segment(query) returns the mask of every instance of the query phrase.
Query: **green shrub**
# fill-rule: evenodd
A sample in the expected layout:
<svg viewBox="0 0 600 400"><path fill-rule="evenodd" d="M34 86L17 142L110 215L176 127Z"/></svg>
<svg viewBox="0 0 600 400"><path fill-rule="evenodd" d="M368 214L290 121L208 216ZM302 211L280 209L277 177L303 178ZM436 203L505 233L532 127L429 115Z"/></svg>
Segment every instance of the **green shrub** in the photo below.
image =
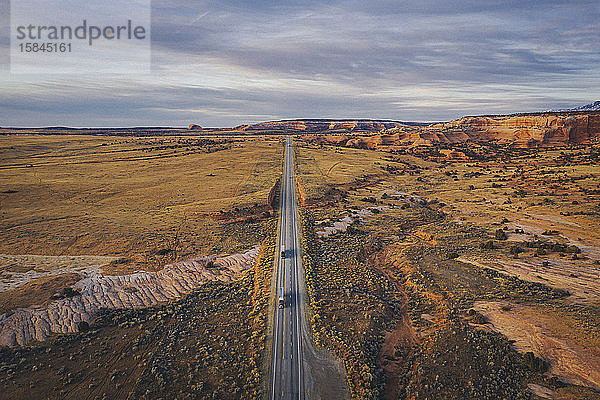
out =
<svg viewBox="0 0 600 400"><path fill-rule="evenodd" d="M365 197L361 199L361 201L375 204L377 203L377 199L373 197Z"/></svg>
<svg viewBox="0 0 600 400"><path fill-rule="evenodd" d="M535 356L532 352L527 352L524 356L523 361L526 367L532 371L537 372L543 373L547 371L549 366L547 362L543 359Z"/></svg>
<svg viewBox="0 0 600 400"><path fill-rule="evenodd" d="M90 327L88 322L84 321L80 321L78 325L78 331L81 332L85 332L89 331Z"/></svg>
<svg viewBox="0 0 600 400"><path fill-rule="evenodd" d="M522 248L516 245L512 245L509 250L510 254L517 256L524 251Z"/></svg>
<svg viewBox="0 0 600 400"><path fill-rule="evenodd" d="M156 251L156 253L157 255L162 256L166 255L172 252L174 250L167 248L163 248Z"/></svg>
<svg viewBox="0 0 600 400"><path fill-rule="evenodd" d="M503 229L498 229L495 233L495 239L498 240L507 240L508 238L506 234Z"/></svg>
<svg viewBox="0 0 600 400"><path fill-rule="evenodd" d="M75 296L80 294L80 292L70 287L64 287L61 292L62 296L66 298Z"/></svg>
<svg viewBox="0 0 600 400"><path fill-rule="evenodd" d="M487 318L483 315L477 312L474 312L474 313L472 316L471 322L479 325L488 323L487 322Z"/></svg>
<svg viewBox="0 0 600 400"><path fill-rule="evenodd" d="M487 249L492 250L496 248L496 247L493 241L491 240L488 241L480 244L481 249Z"/></svg>

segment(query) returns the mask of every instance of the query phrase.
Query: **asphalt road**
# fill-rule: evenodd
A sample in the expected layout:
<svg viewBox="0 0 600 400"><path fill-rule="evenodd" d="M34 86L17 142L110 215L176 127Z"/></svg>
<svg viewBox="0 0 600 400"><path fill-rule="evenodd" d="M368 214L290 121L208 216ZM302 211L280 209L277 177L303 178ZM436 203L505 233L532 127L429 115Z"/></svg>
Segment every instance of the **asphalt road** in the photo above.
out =
<svg viewBox="0 0 600 400"><path fill-rule="evenodd" d="M286 139L284 166L284 173L282 181L280 227L279 236L277 284L277 297L283 291L285 303L284 309L276 305L274 320L270 399L305 399L305 365L303 358L303 337L304 321L303 314L305 286L299 250L300 246L299 237L298 209L296 198L296 183L293 164L293 154L291 144L291 139L288 135ZM282 244L285 252L285 257L281 256Z"/></svg>

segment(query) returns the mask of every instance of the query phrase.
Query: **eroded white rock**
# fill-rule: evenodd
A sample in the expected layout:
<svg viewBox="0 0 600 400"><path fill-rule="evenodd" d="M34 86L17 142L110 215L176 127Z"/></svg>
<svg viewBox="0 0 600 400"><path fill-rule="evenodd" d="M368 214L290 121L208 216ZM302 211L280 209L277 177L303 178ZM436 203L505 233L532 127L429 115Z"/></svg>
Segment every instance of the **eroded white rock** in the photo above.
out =
<svg viewBox="0 0 600 400"><path fill-rule="evenodd" d="M84 321L89 322L100 309L142 308L183 296L209 280L230 281L235 279L240 272L253 266L258 256L260 247L259 245L244 253L218 257L213 256L197 258L168 265L158 272L138 272L133 274L120 276L104 276L98 272L79 281L75 286L82 294L53 302L45 309L24 308L15 310L12 315L0 315L0 345L7 346L24 345L33 340L44 341L51 333L76 333L79 322ZM208 267L210 260L214 264Z"/></svg>
<svg viewBox="0 0 600 400"><path fill-rule="evenodd" d="M378 210L375 212L381 212L389 209L389 206L378 206L376 207L371 207L367 208L354 212L335 222L330 226L323 227L322 230L318 231L317 234L320 237L327 237L334 234L341 232L345 232L348 228L351 225L357 221L363 222L367 217L374 215L373 210Z"/></svg>

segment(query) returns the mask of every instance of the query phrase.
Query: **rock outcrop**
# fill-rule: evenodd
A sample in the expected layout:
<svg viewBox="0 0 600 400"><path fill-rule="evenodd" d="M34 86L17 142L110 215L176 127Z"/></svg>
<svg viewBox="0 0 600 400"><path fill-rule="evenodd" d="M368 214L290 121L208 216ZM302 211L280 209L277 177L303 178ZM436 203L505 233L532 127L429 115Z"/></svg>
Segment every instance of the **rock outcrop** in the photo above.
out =
<svg viewBox="0 0 600 400"><path fill-rule="evenodd" d="M259 254L259 245L244 253L220 257L203 257L168 265L158 272L141 272L120 276L103 276L99 274L83 279L74 286L82 294L52 302L47 309L16 309L13 314L0 316L0 345L9 346L24 345L33 340L44 341L51 333L67 333L76 332L81 321L89 322L100 309L143 308L183 296L207 281L230 281L236 279L240 272L253 266Z"/></svg>
<svg viewBox="0 0 600 400"><path fill-rule="evenodd" d="M327 237L335 234L341 232L345 232L348 228L351 225L357 221L364 222L365 219L375 214L389 209L389 206L379 206L375 207L371 207L363 209L353 212L337 221L335 221L332 225L323 227L322 230L318 231L317 234L320 237Z"/></svg>
<svg viewBox="0 0 600 400"><path fill-rule="evenodd" d="M450 142L471 140L476 141L497 141L518 147L547 147L586 143L593 139L600 138L600 113L591 113L549 114L483 117L467 117L454 121L432 125L427 130L442 135Z"/></svg>
<svg viewBox="0 0 600 400"><path fill-rule="evenodd" d="M407 123L396 121L358 120L288 120L263 122L252 125L239 126L235 129L251 132L296 133L310 134L306 139L317 144L331 144L357 148L374 149L384 146L434 146L438 144L446 144L461 143L470 141L483 142L495 141L505 145L524 148L535 147L551 147L587 143L600 137L600 112L590 111L588 112L551 112L527 114L464 117L453 121L430 124Z"/></svg>
<svg viewBox="0 0 600 400"><path fill-rule="evenodd" d="M565 146L571 144L581 144L600 139L600 112L573 113L548 113L501 116L487 116L465 117L457 120L423 126L398 123L392 128L381 129L382 125L375 122L368 124L330 124L328 129L319 134L308 135L304 138L312 143L338 145L357 148L372 149L388 146L434 146L440 144L449 144L469 142L489 142L494 141L507 146L524 148ZM332 131L346 128L347 134L332 135ZM307 127L304 131L310 131Z"/></svg>

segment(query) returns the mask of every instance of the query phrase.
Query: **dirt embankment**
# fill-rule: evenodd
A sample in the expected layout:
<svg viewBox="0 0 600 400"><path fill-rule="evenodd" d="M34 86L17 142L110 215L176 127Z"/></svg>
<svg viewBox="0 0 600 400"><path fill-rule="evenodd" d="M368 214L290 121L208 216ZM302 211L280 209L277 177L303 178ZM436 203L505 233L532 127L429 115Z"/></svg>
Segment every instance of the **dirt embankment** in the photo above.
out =
<svg viewBox="0 0 600 400"><path fill-rule="evenodd" d="M24 308L16 309L11 315L3 314L0 318L0 344L5 346L24 345L33 340L43 341L52 333L66 333L78 331L80 321L89 322L100 309L142 308L180 297L198 287L207 281L215 280L227 282L236 278L239 273L253 265L259 253L259 245L245 253L218 257L203 257L168 265L158 272L138 272L130 275L114 276L103 276L99 274L85 278L77 283L74 287L79 293L71 292L69 297L52 302L48 307L42 309Z"/></svg>

